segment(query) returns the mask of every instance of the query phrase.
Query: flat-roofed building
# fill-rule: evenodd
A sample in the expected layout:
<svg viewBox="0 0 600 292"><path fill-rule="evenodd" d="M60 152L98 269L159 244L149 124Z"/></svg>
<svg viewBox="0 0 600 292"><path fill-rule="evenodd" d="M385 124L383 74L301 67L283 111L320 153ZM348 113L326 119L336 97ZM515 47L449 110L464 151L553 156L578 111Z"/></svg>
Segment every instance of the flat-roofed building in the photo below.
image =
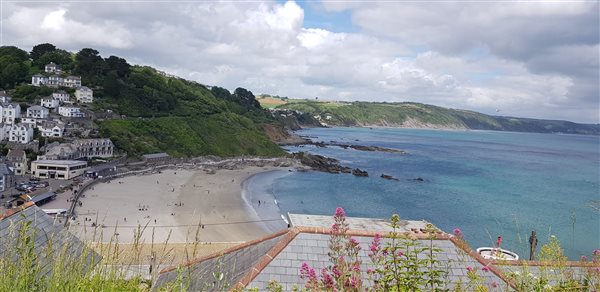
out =
<svg viewBox="0 0 600 292"><path fill-rule="evenodd" d="M37 160L31 162L31 175L35 177L39 178L62 179L67 180L84 174L87 167L87 162L83 161L71 160Z"/></svg>

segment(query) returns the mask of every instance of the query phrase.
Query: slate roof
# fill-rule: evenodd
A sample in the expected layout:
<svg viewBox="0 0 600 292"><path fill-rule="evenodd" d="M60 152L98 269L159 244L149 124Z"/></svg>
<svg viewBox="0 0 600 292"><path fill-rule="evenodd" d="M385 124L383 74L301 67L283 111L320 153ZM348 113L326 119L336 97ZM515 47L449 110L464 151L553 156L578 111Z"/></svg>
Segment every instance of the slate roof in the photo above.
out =
<svg viewBox="0 0 600 292"><path fill-rule="evenodd" d="M84 267L91 268L100 260L100 256L92 250L87 248L84 243L70 233L60 224L55 224L54 220L32 202L28 202L18 207L10 210L4 214L0 214L0 257L5 259L11 257L16 261L20 260L16 248L20 232L26 222L31 222L26 233L34 238L34 252L38 257L38 262L41 275L46 275L52 272L54 261L50 260L54 256L64 251L67 256L77 261L84 257Z"/></svg>
<svg viewBox="0 0 600 292"><path fill-rule="evenodd" d="M162 270L152 289L164 288L179 276L183 276L185 281L189 280L189 291L222 291L228 289L249 288L264 292L270 280L274 280L281 284L284 291L291 291L294 286L302 289L305 282L300 277L300 267L305 262L318 271L331 265L328 254L329 250L330 226L334 223L331 216L289 214L291 228L261 239L255 240L210 256L194 260L183 265ZM427 246L431 244L440 250L435 252L435 256L439 263L437 269L448 272L443 280L451 290L459 281L464 285L469 282L467 266L473 268L487 286L496 283L501 290L513 290L516 286L508 279L506 271L520 269L524 262L504 263L486 260L474 251L463 241L439 230L429 234L424 228L428 223L424 221L404 221L398 232L421 246ZM383 234L382 245L391 239L385 237L392 229L384 220L347 217L346 221L350 228L347 233L358 241L361 247L360 253L361 271L365 272L369 268L373 268L368 254L370 244L376 234ZM223 271L227 274L221 282L230 286L212 286L215 281L214 271ZM527 262L535 266L530 270L534 273L539 272L535 262ZM580 267L575 269L579 274L584 270ZM574 267L578 262L570 262ZM490 271L484 272L484 266ZM363 279L369 279L365 273Z"/></svg>

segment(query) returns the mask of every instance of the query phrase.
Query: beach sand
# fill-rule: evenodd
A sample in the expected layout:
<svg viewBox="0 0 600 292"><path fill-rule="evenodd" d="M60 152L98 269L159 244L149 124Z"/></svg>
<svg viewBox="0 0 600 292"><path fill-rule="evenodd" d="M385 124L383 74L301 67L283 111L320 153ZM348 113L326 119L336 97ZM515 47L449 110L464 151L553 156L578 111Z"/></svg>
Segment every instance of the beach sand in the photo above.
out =
<svg viewBox="0 0 600 292"><path fill-rule="evenodd" d="M81 199L83 205L77 208L77 220L71 222L70 230L81 238L88 240L107 242L117 239L121 243L133 243L141 230L140 242L147 243L171 243L212 242L241 242L261 237L274 232L260 222L260 218L245 201L242 195L243 181L255 174L276 169L286 171L293 168L269 167L246 167L233 170L221 169L212 174L199 170L169 169L155 174L130 176L116 179L106 183L101 183L86 191ZM269 218L274 221L282 218ZM93 222L97 227L92 227Z"/></svg>

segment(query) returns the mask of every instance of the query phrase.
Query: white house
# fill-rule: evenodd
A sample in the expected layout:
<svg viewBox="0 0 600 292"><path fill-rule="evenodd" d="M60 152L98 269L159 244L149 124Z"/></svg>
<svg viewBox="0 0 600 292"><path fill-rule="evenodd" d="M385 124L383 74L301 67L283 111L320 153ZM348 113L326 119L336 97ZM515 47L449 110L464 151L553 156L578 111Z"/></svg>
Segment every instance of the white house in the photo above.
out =
<svg viewBox="0 0 600 292"><path fill-rule="evenodd" d="M61 66L54 63L55 62L51 62L45 66L45 72L50 73L60 73L61 71Z"/></svg>
<svg viewBox="0 0 600 292"><path fill-rule="evenodd" d="M31 83L33 86L37 86L46 85L49 81L48 77L45 76L40 74L36 74L32 76L32 80Z"/></svg>
<svg viewBox="0 0 600 292"><path fill-rule="evenodd" d="M84 174L87 167L87 162L83 161L71 160L37 160L31 162L31 172L32 176L39 178L62 179L67 180Z"/></svg>
<svg viewBox="0 0 600 292"><path fill-rule="evenodd" d="M47 108L37 105L27 108L26 112L26 116L29 118L37 118L42 119L47 118L49 114L49 110Z"/></svg>
<svg viewBox="0 0 600 292"><path fill-rule="evenodd" d="M89 88L85 86L82 86L76 90L75 94L77 101L81 102L82 103L92 103L93 101L93 91Z"/></svg>
<svg viewBox="0 0 600 292"><path fill-rule="evenodd" d="M24 124L17 124L12 126L10 130L9 137L9 141L23 144L27 144L33 140L33 129Z"/></svg>
<svg viewBox="0 0 600 292"><path fill-rule="evenodd" d="M49 108L53 109L59 107L60 103L59 100L57 100L52 97L48 97L46 98L42 98L41 101L41 106L46 107L44 108Z"/></svg>
<svg viewBox="0 0 600 292"><path fill-rule="evenodd" d="M81 77L75 76L67 76L64 80L64 86L75 88L81 87L82 83L81 82Z"/></svg>
<svg viewBox="0 0 600 292"><path fill-rule="evenodd" d="M100 157L105 158L112 157L113 155L114 146L111 140L107 138L100 138L98 139L78 139L73 142L74 145L76 145L79 152L80 158L85 158L89 159L93 157Z"/></svg>
<svg viewBox="0 0 600 292"><path fill-rule="evenodd" d="M7 103L11 102L12 98L11 96L7 95L5 91L0 91L0 103Z"/></svg>
<svg viewBox="0 0 600 292"><path fill-rule="evenodd" d="M42 137L63 137L64 131L64 126L62 123L52 122L44 122L38 126L37 127Z"/></svg>
<svg viewBox="0 0 600 292"><path fill-rule="evenodd" d="M49 86L53 86L57 87L60 86L64 86L64 78L57 74L55 74L50 76L49 75L47 85Z"/></svg>
<svg viewBox="0 0 600 292"><path fill-rule="evenodd" d="M52 95L52 98L57 100L61 102L68 102L70 99L70 95L66 92L61 90L61 91L54 92Z"/></svg>
<svg viewBox="0 0 600 292"><path fill-rule="evenodd" d="M85 115L80 109L79 107L60 106L58 109L59 116L60 115L66 117L84 117Z"/></svg>
<svg viewBox="0 0 600 292"><path fill-rule="evenodd" d="M4 104L0 105L1 110L0 113L0 121L6 124L12 124L14 123L16 119L21 117L21 108L19 104L13 103L6 103L8 104Z"/></svg>
<svg viewBox="0 0 600 292"><path fill-rule="evenodd" d="M6 157L6 160L12 164L15 176L16 175L25 175L28 169L26 153L23 149L10 149Z"/></svg>

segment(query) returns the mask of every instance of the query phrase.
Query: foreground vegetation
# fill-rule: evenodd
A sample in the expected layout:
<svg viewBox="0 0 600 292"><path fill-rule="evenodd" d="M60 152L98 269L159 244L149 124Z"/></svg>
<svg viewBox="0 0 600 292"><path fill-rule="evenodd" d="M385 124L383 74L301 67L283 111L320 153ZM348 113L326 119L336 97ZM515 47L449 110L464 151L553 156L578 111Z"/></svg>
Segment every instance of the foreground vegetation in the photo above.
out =
<svg viewBox="0 0 600 292"><path fill-rule="evenodd" d="M224 88L207 86L180 78L171 76L147 66L132 66L125 59L114 56L103 58L95 49L85 48L75 54L58 48L51 44L39 44L29 53L15 47L0 47L0 88L8 90L14 101L21 103L23 107L51 94L55 89L43 86L37 87L29 85L33 74L44 73L44 66L51 62L61 65L63 70L82 77L82 84L94 90L94 102L91 106L79 105L92 111L102 136L111 138L119 149L134 156L150 152L164 151L176 156L215 155L223 156L240 155L280 155L284 152L266 137L261 125L278 123L261 107L252 92L240 87L232 93ZM74 88L59 88L73 94Z"/></svg>
<svg viewBox="0 0 600 292"><path fill-rule="evenodd" d="M430 240L428 244L420 244L394 231L385 236L375 236L369 246L368 255L371 263L363 263L359 255L361 248L356 239L346 234L348 227L343 209L337 208L329 242L330 265L325 267L311 267L307 264L297 267L304 284L296 287L296 291L511 291L510 287L504 283L486 282L482 276L491 272L489 268L466 267L464 277L457 283L450 284L447 278L450 266L437 258L436 253L440 251ZM144 279L139 276L128 274L128 270L135 271L142 255L142 245L137 240L129 246L127 255L117 241L95 246L101 258L94 258L92 249L85 247L80 256L71 255L68 249L53 245L50 240L43 249L45 254L36 254L34 250L40 250L35 242L39 238L31 228L31 221L24 221L12 227L10 235L18 239L10 246L0 246L0 291L148 291L152 289L152 279ZM541 264L536 272L526 264L511 272L505 272L518 291L598 291L600 287L600 250L594 251L591 259L581 258L583 266L578 274L570 267L557 239L552 237L550 242L542 247L539 254ZM185 272L182 268L180 277L162 287L158 291L189 291L183 276ZM185 253L186 262L198 256L199 241L186 244ZM222 272L211 272L216 282L207 284L207 290L215 290L214 285L224 278ZM282 286L273 280L268 287L269 291L282 291ZM151 254L165 256L169 254L166 242L162 247L162 251L156 250ZM396 231L399 226L400 217L394 214L391 219L391 225ZM167 263L164 258L153 258L153 262L159 266ZM146 227L141 226L135 232L139 240ZM52 269L52 273L44 272L43 260ZM462 241L460 230L455 229L455 236ZM250 287L242 291L258 291ZM158 271L154 270L150 276L155 277ZM368 270L362 270L363 264L368 266ZM232 287L229 283L218 287ZM435 232L435 228L430 226L431 233ZM461 257L468 257L465 252Z"/></svg>
<svg viewBox="0 0 600 292"><path fill-rule="evenodd" d="M338 126L377 126L467 129L491 130L525 132L587 134L600 135L600 125L580 124L565 121L545 120L492 116L470 111L445 108L431 105L410 102L394 103L380 103L358 102L347 103L335 102L322 102L306 100L288 100L288 103L279 106L276 108L296 110L320 116L321 120L329 125Z"/></svg>

